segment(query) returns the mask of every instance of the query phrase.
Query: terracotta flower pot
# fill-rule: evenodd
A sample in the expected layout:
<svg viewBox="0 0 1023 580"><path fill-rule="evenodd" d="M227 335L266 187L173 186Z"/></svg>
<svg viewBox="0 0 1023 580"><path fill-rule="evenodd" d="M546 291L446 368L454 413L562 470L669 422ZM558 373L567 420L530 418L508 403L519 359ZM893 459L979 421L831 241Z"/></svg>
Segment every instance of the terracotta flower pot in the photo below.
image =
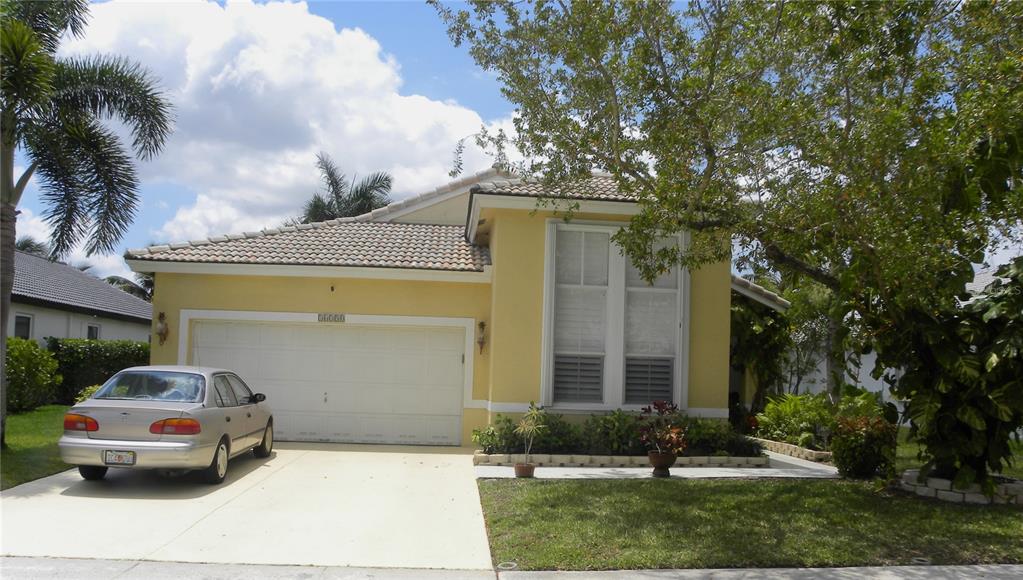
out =
<svg viewBox="0 0 1023 580"><path fill-rule="evenodd" d="M515 478L533 478L534 476L535 465L530 463L515 463L514 468Z"/></svg>
<svg viewBox="0 0 1023 580"><path fill-rule="evenodd" d="M669 477L670 473L669 468L676 462L676 454L669 452L648 451L648 456L650 463L653 468L653 477Z"/></svg>

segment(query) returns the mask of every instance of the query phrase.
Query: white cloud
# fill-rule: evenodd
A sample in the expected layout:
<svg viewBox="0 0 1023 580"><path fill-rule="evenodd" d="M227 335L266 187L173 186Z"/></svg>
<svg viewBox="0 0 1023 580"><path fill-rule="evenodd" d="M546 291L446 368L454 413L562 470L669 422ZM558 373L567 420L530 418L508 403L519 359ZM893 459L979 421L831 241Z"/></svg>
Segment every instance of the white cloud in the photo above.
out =
<svg viewBox="0 0 1023 580"><path fill-rule="evenodd" d="M129 279L133 279L133 274L121 255L116 254L95 254L91 256L87 255L83 246L79 246L67 255L62 261L74 265L87 264L92 267L87 271L92 275L102 278L113 275L121 276ZM51 228L41 216L35 214L26 207L19 210L16 227L18 237L29 236L40 241L49 241L51 236Z"/></svg>
<svg viewBox="0 0 1023 580"><path fill-rule="evenodd" d="M475 111L451 102L401 94L400 66L372 37L360 29L336 28L329 20L310 14L305 3L253 4L249 2L152 4L115 1L91 6L92 18L85 38L69 42L65 50L70 54L112 53L131 56L155 73L175 105L176 131L157 160L141 165L144 180L178 183L199 193L194 200L180 200L177 211L153 236L162 240L183 240L274 225L295 214L319 184L313 160L318 151L328 151L349 176L383 169L395 176L395 200L425 191L446 181L456 141L477 131L484 121ZM490 159L476 151L468 151L465 171L474 172L490 164Z"/></svg>

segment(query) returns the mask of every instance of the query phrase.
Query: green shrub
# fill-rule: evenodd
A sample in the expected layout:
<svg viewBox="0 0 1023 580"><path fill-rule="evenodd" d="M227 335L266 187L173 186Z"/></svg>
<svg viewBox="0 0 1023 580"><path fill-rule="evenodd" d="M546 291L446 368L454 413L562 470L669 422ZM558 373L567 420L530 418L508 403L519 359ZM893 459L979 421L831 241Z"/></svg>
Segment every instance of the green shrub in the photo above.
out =
<svg viewBox="0 0 1023 580"><path fill-rule="evenodd" d="M81 390L75 399L75 403L81 403L87 400L93 396L103 385L97 384L85 388Z"/></svg>
<svg viewBox="0 0 1023 580"><path fill-rule="evenodd" d="M689 447L684 454L688 456L702 456L725 455L740 457L756 457L762 455L762 446L739 433L727 422L719 420L688 417L683 420Z"/></svg>
<svg viewBox="0 0 1023 580"><path fill-rule="evenodd" d="M12 413L26 412L54 401L57 388L61 382L61 375L57 373L58 365L52 354L43 349L33 340L27 340L13 337L7 339L6 366L8 411Z"/></svg>
<svg viewBox="0 0 1023 580"><path fill-rule="evenodd" d="M589 416L582 427L582 439L587 452L596 455L643 455L645 451L639 437L639 431L640 419L638 415L618 409L607 414Z"/></svg>
<svg viewBox="0 0 1023 580"><path fill-rule="evenodd" d="M64 404L72 404L83 389L92 385L103 383L116 373L126 368L149 364L150 346L147 342L124 340L99 340L47 338L48 348L57 360L59 373L65 378L63 384L57 393L57 402Z"/></svg>
<svg viewBox="0 0 1023 580"><path fill-rule="evenodd" d="M758 414L756 433L759 437L788 443L812 449L827 449L833 427L834 409L824 394L808 394L800 395L786 394L769 400L762 413Z"/></svg>
<svg viewBox="0 0 1023 580"><path fill-rule="evenodd" d="M577 452L584 447L582 441L579 427L566 421L562 415L551 414L541 408L539 412L541 423L546 427L536 437L534 442L533 453L568 453Z"/></svg>
<svg viewBox="0 0 1023 580"><path fill-rule="evenodd" d="M867 479L879 476L889 478L894 475L894 471L897 436L897 427L882 417L839 417L836 422L835 431L831 441L831 450L833 454L833 460L841 475L852 478Z"/></svg>

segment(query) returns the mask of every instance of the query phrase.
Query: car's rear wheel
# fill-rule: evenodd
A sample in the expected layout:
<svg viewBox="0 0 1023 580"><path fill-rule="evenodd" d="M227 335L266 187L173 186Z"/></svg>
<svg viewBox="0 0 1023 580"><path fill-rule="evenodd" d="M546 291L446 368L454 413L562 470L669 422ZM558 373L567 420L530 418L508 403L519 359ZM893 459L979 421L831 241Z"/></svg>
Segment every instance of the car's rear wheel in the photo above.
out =
<svg viewBox="0 0 1023 580"><path fill-rule="evenodd" d="M108 468L104 466L84 466L78 466L79 472L82 478L86 480L93 481L102 480L105 476L108 470Z"/></svg>
<svg viewBox="0 0 1023 580"><path fill-rule="evenodd" d="M260 444L253 449L253 452L256 457L263 458L269 457L271 455L273 447L273 423L269 421L264 431L263 439Z"/></svg>
<svg viewBox="0 0 1023 580"><path fill-rule="evenodd" d="M222 439L217 445L214 456L210 465L202 473L203 478L206 482L214 485L222 483L226 477L229 458L229 453L228 444L226 439Z"/></svg>

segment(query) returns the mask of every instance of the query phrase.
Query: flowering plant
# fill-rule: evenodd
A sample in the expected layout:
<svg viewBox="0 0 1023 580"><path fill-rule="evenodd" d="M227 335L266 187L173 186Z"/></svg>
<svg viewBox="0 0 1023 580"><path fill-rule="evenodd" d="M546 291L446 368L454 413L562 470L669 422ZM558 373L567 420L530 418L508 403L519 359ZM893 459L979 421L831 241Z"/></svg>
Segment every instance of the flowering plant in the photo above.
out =
<svg viewBox="0 0 1023 580"><path fill-rule="evenodd" d="M667 401L654 401L651 406L642 408L640 435L640 439L650 450L662 453L682 454L687 447L685 427L681 425L677 405Z"/></svg>

